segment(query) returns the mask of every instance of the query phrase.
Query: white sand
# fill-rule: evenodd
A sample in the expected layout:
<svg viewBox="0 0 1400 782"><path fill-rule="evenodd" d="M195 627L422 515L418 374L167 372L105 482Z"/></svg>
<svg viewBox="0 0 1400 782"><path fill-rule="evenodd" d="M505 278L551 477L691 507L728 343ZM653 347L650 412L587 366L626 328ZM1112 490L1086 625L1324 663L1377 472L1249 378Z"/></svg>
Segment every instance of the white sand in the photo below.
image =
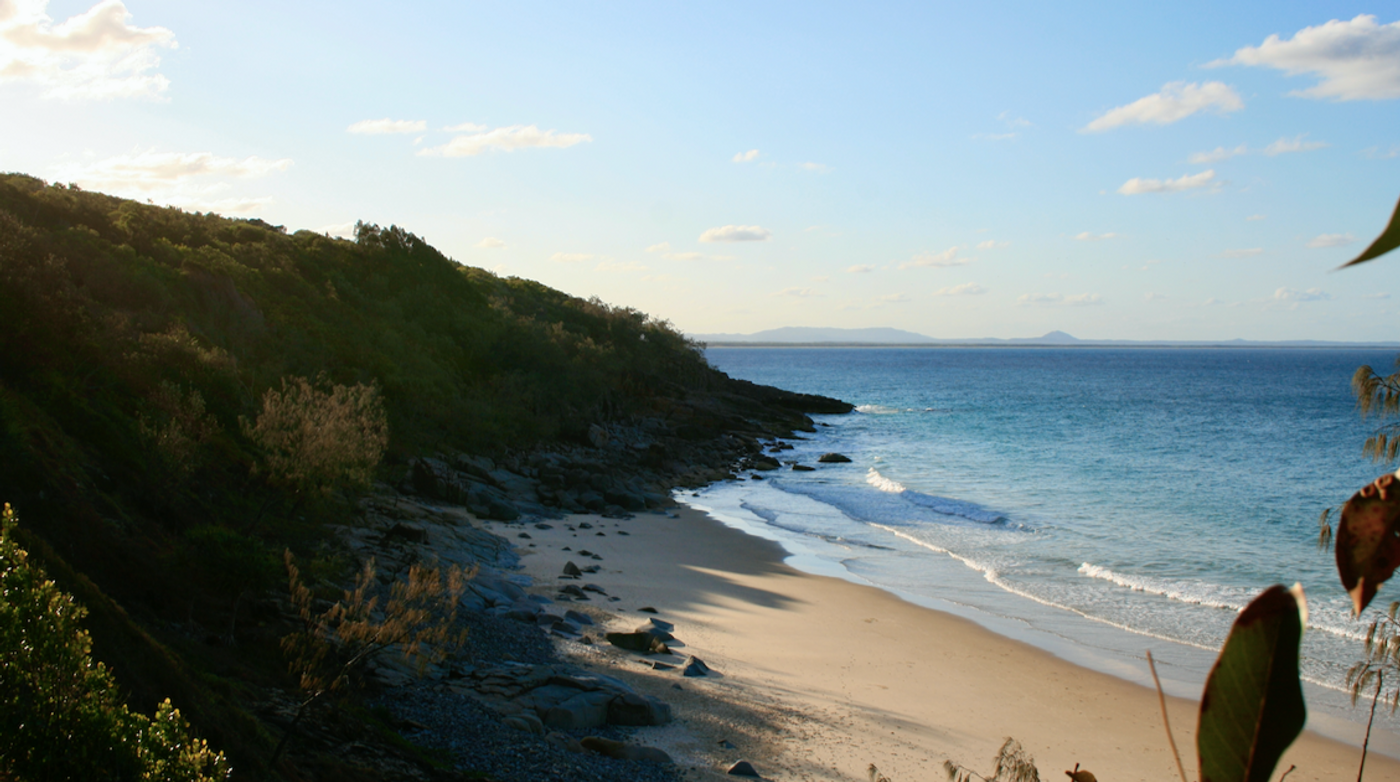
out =
<svg viewBox="0 0 1400 782"><path fill-rule="evenodd" d="M805 574L783 564L781 547L729 528L696 511L681 509L677 518L645 513L625 522L577 515L546 530L524 527L531 539L516 539L521 527L492 526L519 544L525 568L546 595L562 584L595 584L620 601L600 597L570 605L607 621L607 631L630 631L651 616L635 609L653 605L662 619L675 623L679 654L696 654L720 675L708 678L681 678L679 670L654 671L643 657L606 645L563 644L576 661L618 676L672 704L677 720L672 726L639 730L638 741L665 749L697 778L736 779L722 772L742 757L773 780L866 780L871 762L895 782L945 779L942 763L948 757L985 774L1005 737L1016 737L1036 760L1042 779L1053 780L1078 763L1105 782L1179 779L1165 739L1155 691L1079 667L1027 645L992 633L969 621L908 603L884 592L837 579ZM1287 753L1274 777L1296 763L1288 781L1354 779L1360 750L1306 732ZM1170 717L1191 781L1198 778L1193 755L1197 703L1170 698ZM1400 762L1372 753L1367 764L1366 780L1400 780ZM569 560L603 569L576 582L558 578ZM600 554L601 562L578 555L582 548ZM569 531L581 521L594 529Z"/></svg>

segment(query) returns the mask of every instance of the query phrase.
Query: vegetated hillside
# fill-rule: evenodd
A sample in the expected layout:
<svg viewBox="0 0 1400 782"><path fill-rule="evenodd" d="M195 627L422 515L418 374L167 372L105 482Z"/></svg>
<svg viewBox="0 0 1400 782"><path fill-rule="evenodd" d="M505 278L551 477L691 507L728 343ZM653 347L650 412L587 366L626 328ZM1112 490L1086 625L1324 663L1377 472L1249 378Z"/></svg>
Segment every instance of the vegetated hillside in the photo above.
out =
<svg viewBox="0 0 1400 782"><path fill-rule="evenodd" d="M686 395L765 396L776 392L731 380L708 365L697 344L643 312L575 298L539 284L459 265L401 228L360 224L355 242L210 214L186 213L12 174L0 176L0 496L17 507L28 546L62 585L89 606L96 655L110 663L140 709L170 695L212 742L238 757L261 753L267 735L230 704L228 678L273 679L282 671L274 631L249 628L232 651L194 636L232 619L251 587L277 585L282 547L314 553L321 523L345 506L294 495L299 487L272 479L248 433L265 393L296 377L327 386L377 385L389 422L388 477L397 480L409 456L446 449L493 454L559 440L587 442L589 427L670 408Z"/></svg>

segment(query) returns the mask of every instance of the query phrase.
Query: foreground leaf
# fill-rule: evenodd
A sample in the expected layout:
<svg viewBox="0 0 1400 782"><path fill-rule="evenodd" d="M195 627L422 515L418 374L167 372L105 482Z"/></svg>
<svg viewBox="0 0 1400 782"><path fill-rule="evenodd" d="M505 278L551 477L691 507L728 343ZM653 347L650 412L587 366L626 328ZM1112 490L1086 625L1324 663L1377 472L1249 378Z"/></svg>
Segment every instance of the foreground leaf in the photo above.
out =
<svg viewBox="0 0 1400 782"><path fill-rule="evenodd" d="M1400 202L1397 202L1396 208L1387 227L1377 239L1357 257L1339 268L1344 268L1371 260L1400 247Z"/></svg>
<svg viewBox="0 0 1400 782"><path fill-rule="evenodd" d="M1208 678L1202 700L1197 735L1201 782L1266 782L1284 752L1301 731L1307 717L1298 672L1299 645L1306 620L1306 602L1300 585L1290 590L1278 584L1263 592L1240 613Z"/></svg>
<svg viewBox="0 0 1400 782"><path fill-rule="evenodd" d="M1335 552L1338 571L1344 587L1352 597L1354 610L1357 615L1369 604L1382 584L1391 577L1400 561L1400 487L1394 474L1387 474L1380 477L1351 497L1343 508L1335 537Z"/></svg>

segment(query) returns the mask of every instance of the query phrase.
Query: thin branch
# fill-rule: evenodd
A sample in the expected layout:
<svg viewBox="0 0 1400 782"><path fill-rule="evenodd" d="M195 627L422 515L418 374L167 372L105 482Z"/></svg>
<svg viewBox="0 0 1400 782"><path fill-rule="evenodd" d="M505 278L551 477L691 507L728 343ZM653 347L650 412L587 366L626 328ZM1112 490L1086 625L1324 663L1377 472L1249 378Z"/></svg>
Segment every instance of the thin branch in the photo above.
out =
<svg viewBox="0 0 1400 782"><path fill-rule="evenodd" d="M1376 689L1370 711L1365 736L1363 743L1360 765L1358 771L1357 782L1362 782L1367 754L1372 725L1376 708L1381 692L1383 680L1383 672L1378 670L1376 680Z"/></svg>
<svg viewBox="0 0 1400 782"><path fill-rule="evenodd" d="M1170 727L1165 697L1150 649L1146 655L1157 692L1167 738L1175 760L1179 773L1182 782L1188 782L1182 761Z"/></svg>

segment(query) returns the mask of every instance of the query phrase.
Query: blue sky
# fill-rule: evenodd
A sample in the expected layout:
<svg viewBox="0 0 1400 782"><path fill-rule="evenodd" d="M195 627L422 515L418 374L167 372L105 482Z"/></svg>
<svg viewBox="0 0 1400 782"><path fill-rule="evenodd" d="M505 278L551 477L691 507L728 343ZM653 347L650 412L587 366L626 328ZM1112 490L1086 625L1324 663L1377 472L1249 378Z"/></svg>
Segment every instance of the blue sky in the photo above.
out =
<svg viewBox="0 0 1400 782"><path fill-rule="evenodd" d="M939 337L1025 337L1060 329L1082 338L1395 340L1400 261L1384 260L1333 273L1380 232L1400 195L1400 11L1341 3L1157 4L846 4L322 3L0 0L0 168L193 210L262 218L295 229L345 233L356 219L410 229L458 261L646 311L692 333L747 332L782 326L892 326Z"/></svg>

